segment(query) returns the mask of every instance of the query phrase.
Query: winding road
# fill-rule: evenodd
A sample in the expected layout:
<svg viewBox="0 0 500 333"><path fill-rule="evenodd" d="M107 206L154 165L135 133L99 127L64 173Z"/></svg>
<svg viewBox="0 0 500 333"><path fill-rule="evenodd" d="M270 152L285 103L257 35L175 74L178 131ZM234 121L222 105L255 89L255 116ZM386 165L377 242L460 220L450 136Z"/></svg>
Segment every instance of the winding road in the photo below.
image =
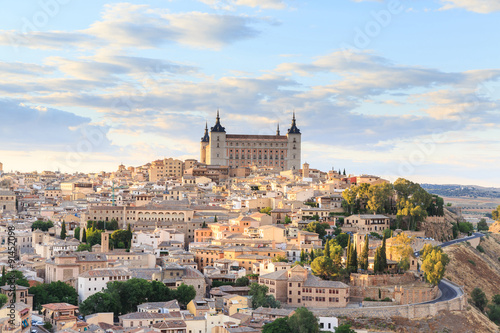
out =
<svg viewBox="0 0 500 333"><path fill-rule="evenodd" d="M473 239L482 237L486 236L482 233L476 232L470 236L462 238L449 241L441 243L441 244L437 246L441 247L446 247L455 244L468 241ZM414 252L415 257L419 257L420 256L420 252Z"/></svg>

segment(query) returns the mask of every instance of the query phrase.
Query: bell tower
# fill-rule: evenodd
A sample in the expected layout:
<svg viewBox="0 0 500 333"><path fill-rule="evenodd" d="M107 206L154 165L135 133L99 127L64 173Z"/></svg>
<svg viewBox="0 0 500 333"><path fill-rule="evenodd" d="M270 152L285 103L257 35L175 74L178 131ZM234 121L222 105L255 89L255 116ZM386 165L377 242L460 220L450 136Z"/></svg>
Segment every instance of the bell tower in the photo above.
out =
<svg viewBox="0 0 500 333"><path fill-rule="evenodd" d="M288 142L287 165L287 170L299 170L301 165L301 133L296 124L295 112L293 112L292 124L287 133Z"/></svg>
<svg viewBox="0 0 500 333"><path fill-rule="evenodd" d="M227 165L226 142L226 133L225 128L221 125L220 121L219 110L217 110L216 122L214 126L210 130L206 164L211 165Z"/></svg>

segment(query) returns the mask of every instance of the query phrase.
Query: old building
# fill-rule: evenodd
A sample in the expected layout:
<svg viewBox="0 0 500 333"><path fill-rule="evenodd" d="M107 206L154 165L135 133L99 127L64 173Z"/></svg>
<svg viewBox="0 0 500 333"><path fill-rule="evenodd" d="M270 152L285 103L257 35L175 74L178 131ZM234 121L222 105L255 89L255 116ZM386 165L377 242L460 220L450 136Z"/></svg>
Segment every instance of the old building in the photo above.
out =
<svg viewBox="0 0 500 333"><path fill-rule="evenodd" d="M349 286L341 282L323 280L313 275L301 266L298 265L288 270L279 270L259 277L259 284L268 286L269 290L269 294L273 295L277 300L285 304L293 306L320 307L346 307L349 300Z"/></svg>
<svg viewBox="0 0 500 333"><path fill-rule="evenodd" d="M0 189L0 213L15 213L16 211L16 196L14 192L3 190Z"/></svg>
<svg viewBox="0 0 500 333"><path fill-rule="evenodd" d="M265 166L277 168L283 170L299 170L301 163L301 134L296 124L295 113L294 113L291 126L288 130L286 135L280 135L279 124L275 135L244 135L227 134L225 129L221 124L218 110L217 112L216 123L209 131L206 125L204 136L201 141L201 162L210 165L217 165L234 167L249 166Z"/></svg>

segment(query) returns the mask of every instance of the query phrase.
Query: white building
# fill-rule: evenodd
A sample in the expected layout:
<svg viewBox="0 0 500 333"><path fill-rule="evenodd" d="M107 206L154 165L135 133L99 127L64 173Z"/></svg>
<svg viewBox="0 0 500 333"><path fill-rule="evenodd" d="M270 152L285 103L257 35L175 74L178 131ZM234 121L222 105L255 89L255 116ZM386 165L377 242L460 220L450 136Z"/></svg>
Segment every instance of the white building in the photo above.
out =
<svg viewBox="0 0 500 333"><path fill-rule="evenodd" d="M319 327L321 331L326 331L335 332L335 328L338 327L338 318L334 317L318 317L319 323Z"/></svg>
<svg viewBox="0 0 500 333"><path fill-rule="evenodd" d="M131 274L128 269L119 268L115 269L106 269L97 269L88 271L83 273L78 276L78 282L77 286L79 298L79 302L83 302L90 296L98 292L102 291L107 287L107 283L111 281L125 281L131 278Z"/></svg>
<svg viewBox="0 0 500 333"><path fill-rule="evenodd" d="M155 250L159 249L160 244L169 244L175 247L184 247L184 242L185 238L184 233L180 232L175 229L157 229L151 232L146 232L142 231L133 233L132 243L132 247L136 247L142 245L149 245Z"/></svg>

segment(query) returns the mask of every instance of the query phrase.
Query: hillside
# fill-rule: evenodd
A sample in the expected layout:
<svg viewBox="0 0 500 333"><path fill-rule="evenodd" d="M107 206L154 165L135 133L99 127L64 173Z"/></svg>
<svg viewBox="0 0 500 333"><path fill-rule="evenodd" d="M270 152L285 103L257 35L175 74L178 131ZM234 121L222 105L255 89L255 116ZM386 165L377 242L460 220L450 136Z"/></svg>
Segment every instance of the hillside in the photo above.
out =
<svg viewBox="0 0 500 333"><path fill-rule="evenodd" d="M421 184L422 187L430 193L438 195L444 197L461 197L476 198L480 197L485 198L500 198L500 188L487 187L483 187L474 185L448 185L426 184Z"/></svg>
<svg viewBox="0 0 500 333"><path fill-rule="evenodd" d="M494 234L484 238L481 244L485 252L481 253L467 244L462 244L446 247L445 252L450 256L450 263L447 267L445 276L453 282L463 286L468 296L475 287L480 287L486 294L489 300L496 294L500 294L500 234ZM398 332L402 333L435 332L470 333L483 332L499 333L499 328L471 304L467 311L442 311L436 317L414 320L403 318L394 318L390 320L367 318L356 318L342 319L342 323L348 321L353 324L353 328L362 329L368 329L374 332Z"/></svg>
<svg viewBox="0 0 500 333"><path fill-rule="evenodd" d="M497 233L497 234L500 233L500 222L498 221L494 222L491 226L490 224L489 230L490 232Z"/></svg>
<svg viewBox="0 0 500 333"><path fill-rule="evenodd" d="M480 244L486 252L482 254L477 250L465 244L458 245L445 248L445 252L450 256L450 263L446 270L445 276L455 283L464 286L466 292L470 294L474 288L479 286L486 294L489 300L494 294L500 294L500 263L498 259L500 255L500 235L493 234L488 237L484 237Z"/></svg>

